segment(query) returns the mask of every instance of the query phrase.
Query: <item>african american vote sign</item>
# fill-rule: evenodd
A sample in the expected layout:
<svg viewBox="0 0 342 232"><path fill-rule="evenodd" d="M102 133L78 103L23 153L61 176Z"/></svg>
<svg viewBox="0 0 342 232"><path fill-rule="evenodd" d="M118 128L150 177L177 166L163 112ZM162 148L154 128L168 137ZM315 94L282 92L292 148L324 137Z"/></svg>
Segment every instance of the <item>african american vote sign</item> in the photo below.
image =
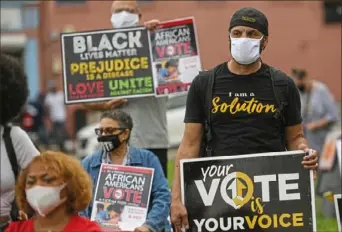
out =
<svg viewBox="0 0 342 232"><path fill-rule="evenodd" d="M157 29L151 32L151 43L153 62L153 71L155 79L156 92L156 96L163 96L178 93L187 92L189 89L193 79L196 77L201 69L201 64L200 60L197 35L194 18L192 17L173 20L160 23Z"/></svg>
<svg viewBox="0 0 342 232"><path fill-rule="evenodd" d="M152 185L154 169L148 168L127 166L107 164L102 164L101 167L95 194L93 207L91 216L91 220L96 221L102 227L104 231L133 231L137 227L142 226L146 219L148 210Z"/></svg>
<svg viewBox="0 0 342 232"><path fill-rule="evenodd" d="M74 33L67 33L61 34L63 72L65 99L66 104L86 102L92 102L124 97L128 98L154 95L155 90L151 64L151 51L149 43L149 34L146 28L142 27L131 28Z"/></svg>
<svg viewBox="0 0 342 232"><path fill-rule="evenodd" d="M190 227L188 231L195 232L252 231L275 232L304 232L315 231L316 225L315 213L313 172L303 168L301 163L305 154L303 151L290 151L292 152L266 153L234 156L191 159L181 161L181 172L182 200L187 210Z"/></svg>

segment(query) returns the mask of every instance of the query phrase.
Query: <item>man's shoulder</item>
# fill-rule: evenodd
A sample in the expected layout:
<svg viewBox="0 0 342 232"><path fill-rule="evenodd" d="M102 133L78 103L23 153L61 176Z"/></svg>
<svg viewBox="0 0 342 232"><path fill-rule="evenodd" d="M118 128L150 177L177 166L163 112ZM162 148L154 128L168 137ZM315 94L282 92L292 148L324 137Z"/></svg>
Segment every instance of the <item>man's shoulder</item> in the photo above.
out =
<svg viewBox="0 0 342 232"><path fill-rule="evenodd" d="M225 62L210 68L212 69L200 71L197 76L196 76L192 82L192 85L196 87L194 88L206 90L209 83L209 78L211 73L214 72L215 77L220 75L224 69L224 66L227 65L227 62Z"/></svg>
<svg viewBox="0 0 342 232"><path fill-rule="evenodd" d="M287 74L285 72L278 68L273 66L267 65L268 67L271 71L272 74L272 72L274 73L274 77L280 80L288 81L293 79Z"/></svg>

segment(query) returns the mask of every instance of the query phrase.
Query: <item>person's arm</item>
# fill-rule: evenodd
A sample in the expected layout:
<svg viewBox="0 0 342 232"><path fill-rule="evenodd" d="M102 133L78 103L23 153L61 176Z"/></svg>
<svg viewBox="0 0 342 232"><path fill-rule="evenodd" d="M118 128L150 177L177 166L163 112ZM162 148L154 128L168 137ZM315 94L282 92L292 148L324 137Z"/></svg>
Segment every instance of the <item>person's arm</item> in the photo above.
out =
<svg viewBox="0 0 342 232"><path fill-rule="evenodd" d="M180 176L180 160L190 158L195 158L199 156L202 138L204 130L203 125L205 120L205 116L204 112L205 110L203 97L206 92L206 88L201 88L201 81L198 75L193 81L189 90L187 98L185 118L184 120L185 124L185 128L183 138L179 148L177 152L175 162L174 177L172 189L171 210L171 221L175 227L176 231L181 231L181 228L183 225L186 230L189 226L188 220L187 213L186 209L182 203L181 199Z"/></svg>
<svg viewBox="0 0 342 232"><path fill-rule="evenodd" d="M91 111L104 111L116 108L123 104L123 103L127 102L127 99L115 99L108 101L104 102L90 103L85 103L81 105L83 109L85 109Z"/></svg>
<svg viewBox="0 0 342 232"><path fill-rule="evenodd" d="M17 156L18 164L22 170L23 169L26 168L29 163L31 162L34 157L40 155L40 152L39 152L26 132L19 127L13 126L11 130L11 136L14 149Z"/></svg>
<svg viewBox="0 0 342 232"><path fill-rule="evenodd" d="M302 121L301 110L301 106L300 95L298 90L293 80L289 77L289 85L288 100L289 104L286 110L286 116L285 114L287 124L285 128L285 138L287 145L287 150L302 150L309 154L309 147L307 141L304 136ZM303 160L302 165L306 168L314 169L314 170L318 167L318 163L317 152L313 150L312 154L306 155Z"/></svg>
<svg viewBox="0 0 342 232"><path fill-rule="evenodd" d="M148 213L147 218L143 226L144 227L148 228L151 232L155 232L160 231L165 227L167 219L169 215L170 209L171 196L167 180L164 175L159 159L155 155L151 156L150 162L150 167L154 168L154 173L151 194L151 199L150 203L151 205L151 209Z"/></svg>
<svg viewBox="0 0 342 232"><path fill-rule="evenodd" d="M174 178L172 188L172 201L181 201L180 176L180 160L184 159L195 158L199 157L201 141L203 133L203 125L199 123L186 123L183 138L179 148L176 154L175 161Z"/></svg>
<svg viewBox="0 0 342 232"><path fill-rule="evenodd" d="M336 104L332 95L326 86L322 84L319 88L320 101L323 106L324 111L325 115L320 119L307 124L307 129L312 130L316 130L330 125L330 124L338 121L338 113L337 109Z"/></svg>

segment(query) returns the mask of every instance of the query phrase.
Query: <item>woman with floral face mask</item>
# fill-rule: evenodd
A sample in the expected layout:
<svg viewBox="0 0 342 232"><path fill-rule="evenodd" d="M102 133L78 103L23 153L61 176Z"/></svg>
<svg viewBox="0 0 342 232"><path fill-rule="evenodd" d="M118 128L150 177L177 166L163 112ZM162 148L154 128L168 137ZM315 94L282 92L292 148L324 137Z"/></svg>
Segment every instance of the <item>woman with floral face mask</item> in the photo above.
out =
<svg viewBox="0 0 342 232"><path fill-rule="evenodd" d="M93 186L97 186L97 184L100 168L102 163L110 164L134 166L152 168L154 169L153 181L147 218L144 224L139 227L135 228L134 232L160 232L167 226L170 207L170 193L167 181L164 175L159 159L150 151L133 147L128 145L128 141L133 127L132 117L123 111L111 110L102 114L99 128L95 129L98 139L102 146L102 149L87 157L82 162L83 166L91 176L93 181ZM79 214L85 217L90 218L92 210L93 204L92 202L88 208Z"/></svg>
<svg viewBox="0 0 342 232"><path fill-rule="evenodd" d="M81 217L76 214L77 211L85 209L88 205L92 197L90 176L84 170L78 161L62 153L47 151L39 156L35 157L25 170L24 169L19 177L16 189L16 198L19 208L27 213L34 213L33 218L29 220L16 222L11 223L5 232L61 232L86 231L97 232L101 231L100 227L95 223Z"/></svg>

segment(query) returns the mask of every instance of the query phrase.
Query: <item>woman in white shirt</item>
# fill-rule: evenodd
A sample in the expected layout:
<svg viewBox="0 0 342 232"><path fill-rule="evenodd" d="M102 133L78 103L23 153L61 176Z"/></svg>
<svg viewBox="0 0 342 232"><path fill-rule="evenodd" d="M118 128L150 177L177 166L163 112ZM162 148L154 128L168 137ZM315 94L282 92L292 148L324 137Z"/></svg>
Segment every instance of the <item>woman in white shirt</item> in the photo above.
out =
<svg viewBox="0 0 342 232"><path fill-rule="evenodd" d="M28 94L27 80L21 65L16 59L10 56L0 53L0 98L1 102L0 107L0 128L1 172L1 180L0 184L1 190L0 201L0 231L4 231L8 224L11 220L10 215L12 206L15 196L15 175L8 155L14 155L19 171L27 166L35 156L39 155L39 152L34 145L27 134L20 127L14 126L10 126L10 122L20 113L27 100ZM4 135L5 127L10 128L8 141L12 141L14 154L8 151L8 143L6 147L4 139Z"/></svg>

